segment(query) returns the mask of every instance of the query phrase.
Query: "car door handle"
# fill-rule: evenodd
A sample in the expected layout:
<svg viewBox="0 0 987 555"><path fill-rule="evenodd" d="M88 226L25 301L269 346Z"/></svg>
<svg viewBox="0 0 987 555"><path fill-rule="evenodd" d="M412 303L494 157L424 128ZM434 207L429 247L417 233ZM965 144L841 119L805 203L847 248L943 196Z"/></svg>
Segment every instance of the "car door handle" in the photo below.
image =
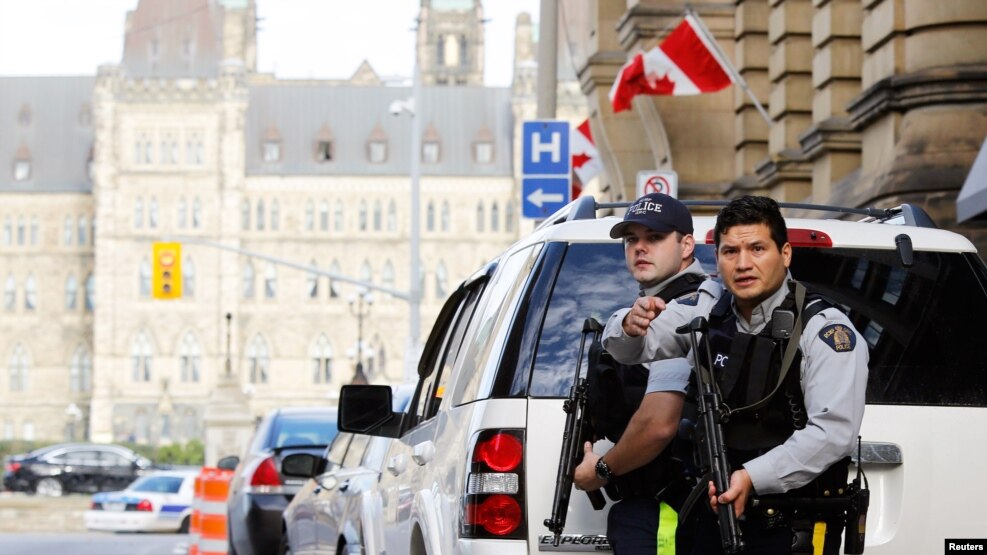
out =
<svg viewBox="0 0 987 555"><path fill-rule="evenodd" d="M435 452L434 444L430 439L424 442L416 445L414 447L412 458L417 465L421 466L429 462L434 458Z"/></svg>
<svg viewBox="0 0 987 555"><path fill-rule="evenodd" d="M903 454L900 446L895 443L862 441L860 447L860 458L864 464L880 464L884 465L895 464L903 464ZM859 456L856 448L851 455L852 460L855 464Z"/></svg>
<svg viewBox="0 0 987 555"><path fill-rule="evenodd" d="M350 480L345 480L339 484L338 489L341 492L345 492L347 491L350 484Z"/></svg>
<svg viewBox="0 0 987 555"><path fill-rule="evenodd" d="M388 463L387 469L392 475L396 476L402 473L406 470L407 464L406 457L402 454L392 456Z"/></svg>

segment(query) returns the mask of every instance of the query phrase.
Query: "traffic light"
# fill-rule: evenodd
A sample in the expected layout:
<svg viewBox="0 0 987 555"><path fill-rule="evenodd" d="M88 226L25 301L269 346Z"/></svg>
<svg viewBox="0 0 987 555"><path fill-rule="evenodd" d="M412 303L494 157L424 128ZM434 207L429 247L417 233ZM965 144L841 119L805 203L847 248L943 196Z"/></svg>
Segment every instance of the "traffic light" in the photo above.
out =
<svg viewBox="0 0 987 555"><path fill-rule="evenodd" d="M181 243L154 243L153 250L152 296L156 299L176 299L181 298L182 288L181 259Z"/></svg>

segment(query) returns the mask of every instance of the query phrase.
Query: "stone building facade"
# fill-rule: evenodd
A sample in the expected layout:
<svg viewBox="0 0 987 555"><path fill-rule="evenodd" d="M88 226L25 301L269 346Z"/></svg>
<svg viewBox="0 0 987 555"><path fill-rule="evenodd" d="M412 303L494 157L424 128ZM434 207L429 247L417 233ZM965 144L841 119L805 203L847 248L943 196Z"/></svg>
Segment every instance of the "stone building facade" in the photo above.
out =
<svg viewBox="0 0 987 555"><path fill-rule="evenodd" d="M424 91L416 117L423 117L422 152L409 153L411 120L391 115L389 105L411 96L411 87L385 83L364 63L349 81L279 80L256 71L255 7L253 0L142 0L128 18L121 64L102 66L94 77L0 78L0 156L11 163L0 182L0 281L5 287L0 313L0 438L123 440L157 444L203 438L203 417L229 360L252 416L278 406L332 403L341 385L353 380L357 354L371 382L398 383L408 374L408 303L385 292L409 290L409 157L421 156L421 340L451 289L520 235L515 138L522 119L534 113L534 87L521 78L513 88L482 87L482 9L479 2L423 1L420 37L466 36L463 81L448 78L449 64L423 63ZM169 302L152 298L152 244L161 241L181 241L183 297ZM582 96L570 81L559 112L570 119L585 118ZM378 285L360 326L356 286L341 277ZM530 18L519 18L522 52L534 53ZM523 56L516 62L517 73L532 72L532 60ZM305 271L316 267L341 279Z"/></svg>
<svg viewBox="0 0 987 555"><path fill-rule="evenodd" d="M947 2L924 0L746 0L690 2L769 115L769 126L740 86L696 97L636 97L633 111L613 114L606 96L620 68L631 53L652 48L678 23L686 7L680 2L660 0L560 0L563 19L581 17L588 23L570 28L578 74L589 105L593 134L602 148L606 174L602 187L608 199L628 198L634 195L634 177L639 170L668 168L678 171L683 198L728 198L748 193L767 194L779 200L845 205L889 207L906 202L922 206L940 225L966 234L982 249L987 239L981 222L956 223L956 197L987 132L987 4L975 0Z"/></svg>

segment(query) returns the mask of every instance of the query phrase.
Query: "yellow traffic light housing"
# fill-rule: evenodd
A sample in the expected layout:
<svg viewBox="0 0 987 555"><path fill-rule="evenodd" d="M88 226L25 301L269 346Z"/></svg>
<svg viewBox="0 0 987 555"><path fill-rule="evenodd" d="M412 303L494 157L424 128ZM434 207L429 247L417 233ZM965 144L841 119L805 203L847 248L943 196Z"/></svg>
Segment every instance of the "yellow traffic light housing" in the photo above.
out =
<svg viewBox="0 0 987 555"><path fill-rule="evenodd" d="M156 299L176 299L181 298L182 290L181 258L181 243L154 243L153 250L152 296Z"/></svg>

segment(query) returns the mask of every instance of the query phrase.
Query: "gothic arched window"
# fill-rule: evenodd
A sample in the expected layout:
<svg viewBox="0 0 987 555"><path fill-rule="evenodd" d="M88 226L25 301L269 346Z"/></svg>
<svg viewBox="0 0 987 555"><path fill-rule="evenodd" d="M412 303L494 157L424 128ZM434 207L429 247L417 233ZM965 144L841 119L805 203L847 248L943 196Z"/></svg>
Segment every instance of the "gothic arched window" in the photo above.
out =
<svg viewBox="0 0 987 555"><path fill-rule="evenodd" d="M187 332L184 336L179 349L180 371L180 377L182 382L199 382L201 375L201 349L198 341L192 332Z"/></svg>
<svg viewBox="0 0 987 555"><path fill-rule="evenodd" d="M250 383L267 383L268 379L270 359L267 344L261 335L258 334L249 345L247 351L247 358L249 373L249 379Z"/></svg>
<svg viewBox="0 0 987 555"><path fill-rule="evenodd" d="M151 343L145 332L141 331L134 339L131 346L132 380L136 382L150 382L151 378L153 358Z"/></svg>
<svg viewBox="0 0 987 555"><path fill-rule="evenodd" d="M330 383L332 376L332 367L333 361L332 350L328 340L325 334L321 334L310 349L310 356L312 363L312 373L313 383Z"/></svg>

